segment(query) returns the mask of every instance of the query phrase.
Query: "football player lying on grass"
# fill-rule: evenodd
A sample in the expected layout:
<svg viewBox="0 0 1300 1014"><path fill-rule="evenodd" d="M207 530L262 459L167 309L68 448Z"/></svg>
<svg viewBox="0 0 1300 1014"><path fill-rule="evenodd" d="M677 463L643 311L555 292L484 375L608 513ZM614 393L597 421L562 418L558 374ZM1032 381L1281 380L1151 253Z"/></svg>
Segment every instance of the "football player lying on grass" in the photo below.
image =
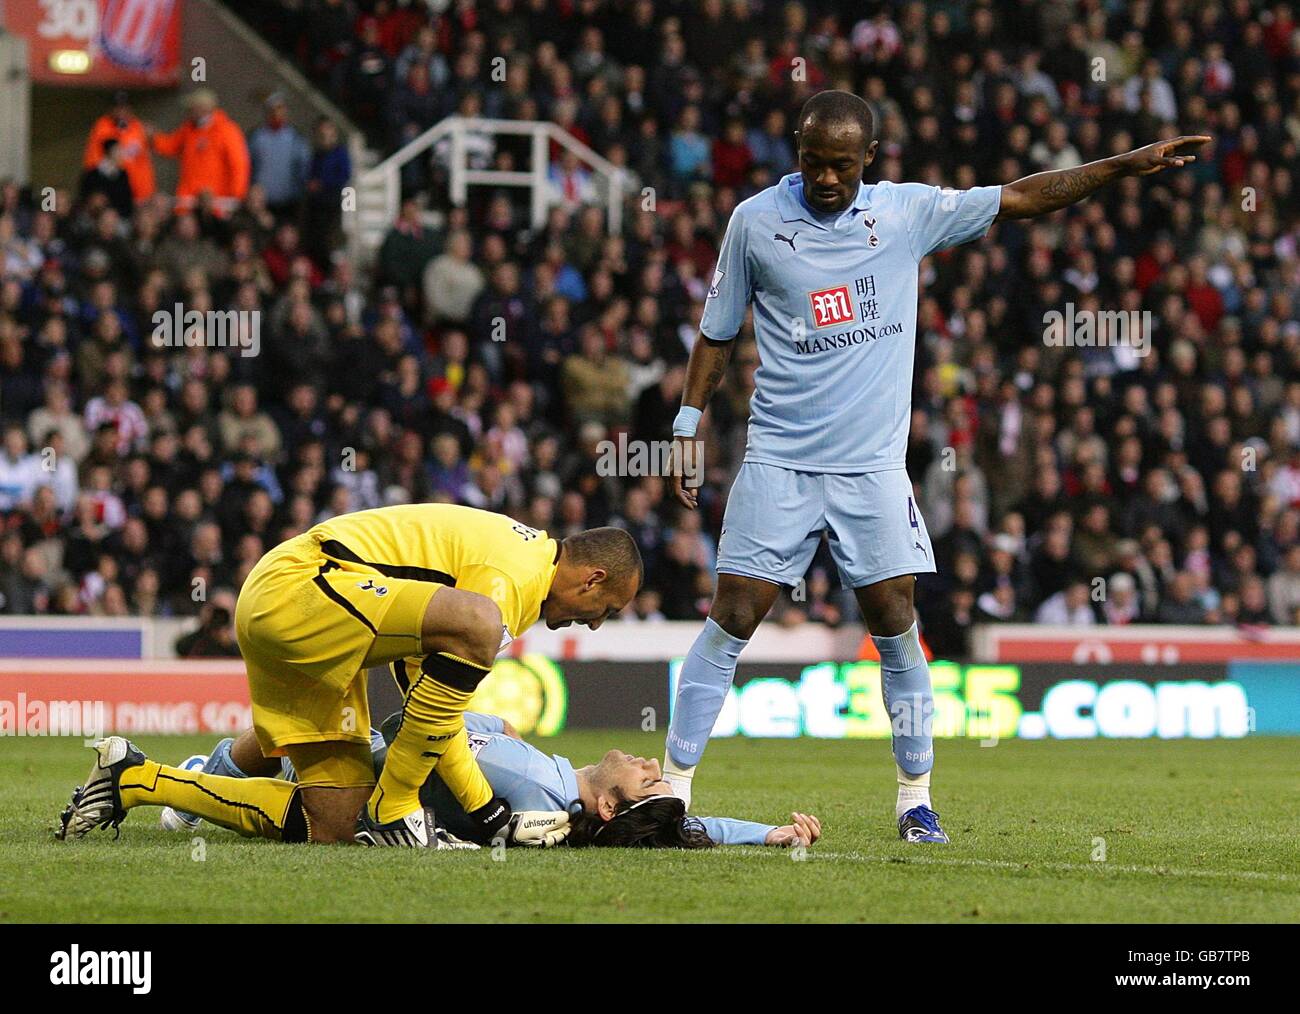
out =
<svg viewBox="0 0 1300 1014"><path fill-rule="evenodd" d="M515 812L570 810L574 813L566 843L571 847L709 848L718 845L810 846L821 836L821 822L813 815L792 813L791 823L781 827L734 819L690 816L664 780L658 762L611 749L597 764L576 768L564 757L545 753L519 738L514 729L500 717L467 712L465 718L470 747L496 795L505 799ZM231 777L296 777L288 758L263 758L251 731L234 740L222 740L207 759L197 754L181 766ZM420 798L438 829L439 848L477 847L463 840L474 831L468 816L434 770L420 791ZM376 773L381 770L401 713L390 716L380 731L372 729L372 750ZM170 830L194 830L200 820L166 807L162 813L162 826Z"/></svg>

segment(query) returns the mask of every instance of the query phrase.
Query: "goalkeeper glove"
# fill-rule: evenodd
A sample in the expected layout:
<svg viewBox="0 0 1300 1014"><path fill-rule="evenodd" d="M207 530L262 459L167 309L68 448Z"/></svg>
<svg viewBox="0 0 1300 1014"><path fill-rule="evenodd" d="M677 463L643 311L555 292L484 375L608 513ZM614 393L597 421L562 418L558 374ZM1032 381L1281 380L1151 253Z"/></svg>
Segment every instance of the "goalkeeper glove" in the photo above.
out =
<svg viewBox="0 0 1300 1014"><path fill-rule="evenodd" d="M508 823L508 831L506 837L506 844L523 846L547 848L558 845L566 839L571 829L568 812L563 811L525 811L512 815Z"/></svg>
<svg viewBox="0 0 1300 1014"><path fill-rule="evenodd" d="M515 814L503 798L495 797L488 804L468 814L478 829L477 840L483 843L493 843L500 839L506 846L552 847L564 841L570 832L569 813L565 811L522 811Z"/></svg>

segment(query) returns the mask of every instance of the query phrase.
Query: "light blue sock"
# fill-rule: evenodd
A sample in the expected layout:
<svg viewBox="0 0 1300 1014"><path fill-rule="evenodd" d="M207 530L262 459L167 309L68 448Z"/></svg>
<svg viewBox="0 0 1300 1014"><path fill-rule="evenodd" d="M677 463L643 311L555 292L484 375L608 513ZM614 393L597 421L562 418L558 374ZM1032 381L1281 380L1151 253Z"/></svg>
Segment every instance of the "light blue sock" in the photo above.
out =
<svg viewBox="0 0 1300 1014"><path fill-rule="evenodd" d="M718 717L735 674L738 658L748 641L730 635L710 617L705 623L680 669L675 705L666 744L667 753L673 762L682 767L691 767L697 764Z"/></svg>
<svg viewBox="0 0 1300 1014"><path fill-rule="evenodd" d="M918 630L915 622L905 633L889 637L872 637L881 658L882 691L886 708L891 717L894 758L899 768L911 776L929 772L933 766L932 722L934 703L928 664L919 640Z"/></svg>
<svg viewBox="0 0 1300 1014"><path fill-rule="evenodd" d="M203 769L205 773L237 778L245 778L250 777L234 763L230 755L230 751L234 741L232 738L226 738L219 742L210 754L208 760Z"/></svg>

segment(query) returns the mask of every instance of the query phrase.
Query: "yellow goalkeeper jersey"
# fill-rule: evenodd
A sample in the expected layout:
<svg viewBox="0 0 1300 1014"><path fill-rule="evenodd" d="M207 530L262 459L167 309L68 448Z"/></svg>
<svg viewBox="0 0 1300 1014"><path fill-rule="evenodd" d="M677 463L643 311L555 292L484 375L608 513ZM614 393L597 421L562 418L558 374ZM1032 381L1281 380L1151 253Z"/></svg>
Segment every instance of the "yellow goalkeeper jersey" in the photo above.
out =
<svg viewBox="0 0 1300 1014"><path fill-rule="evenodd" d="M488 596L499 606L507 633L514 639L536 622L555 575L560 551L558 541L505 515L463 506L444 504L421 504L386 507L346 514L317 525L306 534L318 541L325 556L367 566L389 577L432 581Z"/></svg>

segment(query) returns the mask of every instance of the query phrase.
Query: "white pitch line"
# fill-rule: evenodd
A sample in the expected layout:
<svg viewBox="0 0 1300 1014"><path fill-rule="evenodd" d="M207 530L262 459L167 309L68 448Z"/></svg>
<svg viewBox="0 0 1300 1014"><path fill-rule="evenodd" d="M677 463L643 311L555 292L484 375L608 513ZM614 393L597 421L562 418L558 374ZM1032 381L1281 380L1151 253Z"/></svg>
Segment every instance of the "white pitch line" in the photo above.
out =
<svg viewBox="0 0 1300 1014"><path fill-rule="evenodd" d="M902 866L921 865L967 867L1031 871L1074 872L1103 871L1173 877L1258 880L1269 882L1289 882L1300 881L1300 875L1265 871L1225 871L1128 865L1119 865L1105 862L1089 863L1063 863L1023 862L1003 860L948 858L919 856L914 858L866 854L855 852L840 853L819 851L815 846L806 852L808 859L842 860Z"/></svg>

